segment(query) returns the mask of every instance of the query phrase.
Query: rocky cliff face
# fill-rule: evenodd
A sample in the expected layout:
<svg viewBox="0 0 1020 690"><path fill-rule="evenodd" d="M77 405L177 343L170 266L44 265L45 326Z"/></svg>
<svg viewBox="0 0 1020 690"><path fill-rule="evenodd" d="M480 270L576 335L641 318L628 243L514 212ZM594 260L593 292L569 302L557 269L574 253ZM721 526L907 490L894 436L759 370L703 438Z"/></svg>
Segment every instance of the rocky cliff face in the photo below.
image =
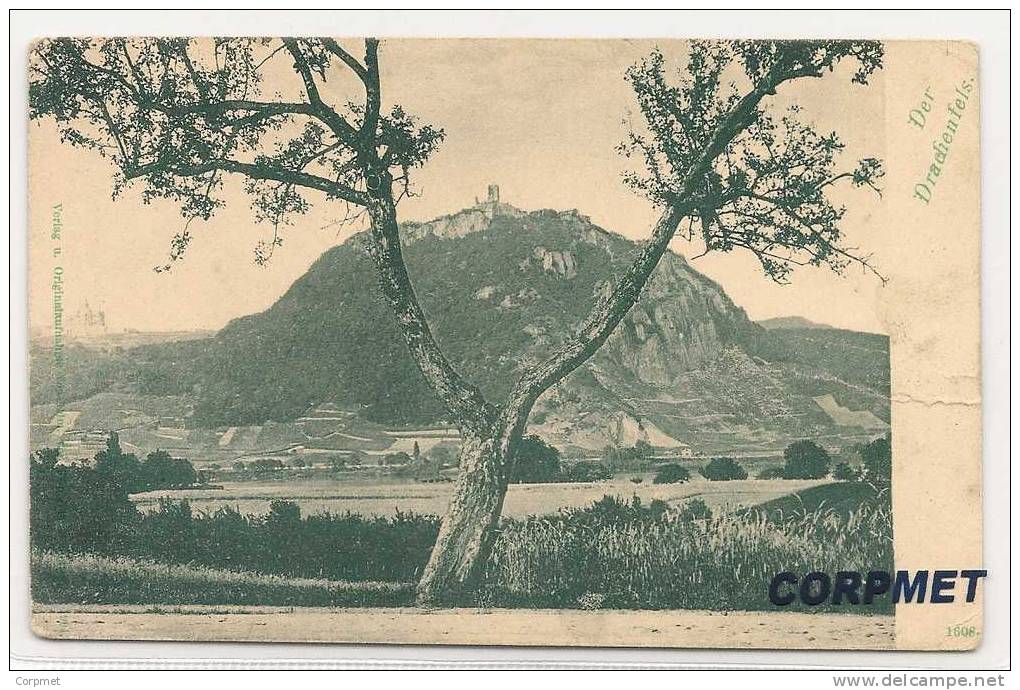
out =
<svg viewBox="0 0 1020 690"><path fill-rule="evenodd" d="M715 358L736 333L758 329L718 286L691 268L683 258L671 253L664 257L642 298L598 356L606 364L612 364L648 384L667 385L681 373L704 365ZM457 239L495 227L516 246L508 249L504 262L513 262L522 276L549 278L561 282L547 292L569 292L576 303L571 305L588 308L598 296L612 289L613 278L626 270L637 246L592 224L587 217L575 211L525 213L504 204L505 211L491 216L473 208L429 223L408 225L406 236L410 244L426 238ZM553 314L551 297L528 284L515 291L504 284L485 284L474 293L475 299L491 301L504 311L519 311L515 318L528 320L522 330L533 338L530 356L553 347L574 324ZM573 284L594 285L589 297L583 290L573 289Z"/></svg>
<svg viewBox="0 0 1020 690"><path fill-rule="evenodd" d="M693 271L682 257L668 254L660 264L650 286L609 342L603 356L615 358L620 367L631 372L642 382L659 385L668 385L684 372L699 368L716 358L724 346L738 334L755 329L741 309L735 307L717 286Z"/></svg>

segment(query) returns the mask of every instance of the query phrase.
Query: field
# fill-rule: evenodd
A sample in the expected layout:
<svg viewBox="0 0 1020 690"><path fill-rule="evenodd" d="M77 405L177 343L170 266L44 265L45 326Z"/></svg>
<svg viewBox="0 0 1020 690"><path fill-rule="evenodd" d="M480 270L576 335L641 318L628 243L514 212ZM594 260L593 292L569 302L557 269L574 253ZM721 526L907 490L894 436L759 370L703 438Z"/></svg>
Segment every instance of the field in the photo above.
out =
<svg viewBox="0 0 1020 690"><path fill-rule="evenodd" d="M164 490L136 494L131 497L141 511L157 508L160 498L188 499L194 510L210 512L222 506L236 507L241 513L256 514L267 513L272 500L287 500L297 502L304 516L324 512L343 513L348 511L366 516L393 516L398 511L440 515L444 513L452 491L451 483L429 484L409 481L312 479L238 482L224 482L221 489ZM681 484L652 485L650 475L635 473L604 482L512 485L507 494L502 515L509 517L553 514L564 508L579 508L587 506L606 495L628 498L637 495L645 504L657 498L675 506L693 498L700 498L714 511L727 511L763 503L825 483L830 480L744 480L715 482L699 479ZM640 484L632 482L630 477L643 477Z"/></svg>

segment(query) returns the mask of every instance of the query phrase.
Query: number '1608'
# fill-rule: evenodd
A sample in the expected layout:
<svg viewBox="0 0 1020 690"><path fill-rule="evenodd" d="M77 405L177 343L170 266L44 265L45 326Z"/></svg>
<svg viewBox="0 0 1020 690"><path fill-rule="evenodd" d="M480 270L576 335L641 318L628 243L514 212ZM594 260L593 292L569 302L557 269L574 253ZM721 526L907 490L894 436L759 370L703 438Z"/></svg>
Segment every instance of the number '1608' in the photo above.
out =
<svg viewBox="0 0 1020 690"><path fill-rule="evenodd" d="M955 626L948 626L946 629L946 635L950 637L973 637L977 635L977 631L976 626L966 626L959 625Z"/></svg>

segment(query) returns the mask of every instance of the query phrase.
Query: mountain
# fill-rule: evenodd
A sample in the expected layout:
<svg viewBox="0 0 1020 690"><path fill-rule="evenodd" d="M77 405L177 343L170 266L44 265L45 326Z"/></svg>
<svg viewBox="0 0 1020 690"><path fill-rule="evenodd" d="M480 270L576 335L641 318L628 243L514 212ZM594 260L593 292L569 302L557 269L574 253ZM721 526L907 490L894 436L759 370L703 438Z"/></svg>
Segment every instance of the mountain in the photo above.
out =
<svg viewBox="0 0 1020 690"><path fill-rule="evenodd" d="M889 422L888 342L884 337L830 329L786 328L772 331L752 322L716 283L691 268L682 256L667 252L639 302L599 353L588 363L543 397L532 416L531 431L559 444L587 450L644 440L654 445L706 452L779 447L789 440L806 436L837 441L864 438ZM393 318L377 292L374 269L365 252L363 234L327 251L269 310L234 320L213 337L130 349L116 366L105 360L101 385L92 377L90 393L101 387L188 398L193 410L190 426L262 425L267 420L292 420L325 402L353 410L366 421L388 425L420 425L441 422L443 414L405 350ZM409 273L441 347L458 370L494 401L505 395L524 368L550 355L587 313L593 302L629 264L638 245L595 225L578 211L521 211L507 204L484 203L426 223L404 223L401 228Z"/></svg>

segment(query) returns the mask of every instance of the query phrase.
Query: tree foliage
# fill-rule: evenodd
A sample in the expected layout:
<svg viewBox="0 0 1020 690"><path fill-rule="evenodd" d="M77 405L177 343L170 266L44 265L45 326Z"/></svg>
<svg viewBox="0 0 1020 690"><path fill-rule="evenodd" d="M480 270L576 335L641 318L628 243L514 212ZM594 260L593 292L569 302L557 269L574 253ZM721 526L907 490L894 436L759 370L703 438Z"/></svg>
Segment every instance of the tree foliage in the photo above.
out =
<svg viewBox="0 0 1020 690"><path fill-rule="evenodd" d="M729 457L718 457L711 460L701 469L701 473L704 478L713 481L723 481L747 479L748 475L745 469L735 460Z"/></svg>
<svg viewBox="0 0 1020 690"><path fill-rule="evenodd" d="M55 449L44 449L33 454L30 466L30 534L33 545L41 548L75 552L116 553L124 551L131 540L131 528L138 515L120 476L101 472L84 464L58 464L59 451Z"/></svg>
<svg viewBox="0 0 1020 690"><path fill-rule="evenodd" d="M522 375L506 401L503 426L513 433L521 430L533 405L543 393L595 355L637 301L654 270L677 234L690 240L699 234L707 252L746 249L756 256L767 276L785 282L794 265L825 265L839 272L853 261L870 270L870 260L843 246L840 225L845 209L834 205L826 193L841 180L876 189L883 170L879 159L868 158L847 169L837 168L837 155L844 147L835 134L821 134L798 118L798 108L777 117L767 101L787 82L830 74L844 60L856 63L852 81L863 85L882 64L883 46L873 41L693 41L688 58L676 80L668 77L665 57L658 50L628 71L644 120L619 147L622 154L640 160L644 171L627 174L625 181L663 209L649 239L623 275L598 300L588 316L553 356Z"/></svg>
<svg viewBox="0 0 1020 690"><path fill-rule="evenodd" d="M687 468L677 463L668 463L661 466L657 471L653 481L654 484L662 484L681 483L689 481L690 477L690 473Z"/></svg>
<svg viewBox="0 0 1020 690"><path fill-rule="evenodd" d="M164 198L178 203L186 224L171 242L170 262L180 257L190 241L190 221L210 218L223 203L224 175L240 174L256 220L272 224L273 239L256 247L256 260L263 263L281 242L280 228L309 208L313 194L367 213L371 221L366 246L377 270L381 292L424 379L464 434L482 442L467 447L499 449L462 466L462 478L418 591L423 601L434 601L476 579L493 540L506 486L531 410L540 396L595 354L634 305L676 233L703 238L706 251L750 250L771 278L784 282L795 264L827 265L838 272L854 261L869 269L869 261L843 246L839 224L845 211L826 195L839 180L876 189L883 168L871 157L846 170L838 165L843 145L834 133L822 133L800 119L797 107L784 114L771 113L765 102L786 82L830 73L845 59L857 64L851 81L864 85L882 62L883 46L875 41L743 41L693 42L678 83L667 80L665 57L657 51L628 72L645 121L645 129L633 131L620 150L643 161L645 170L625 180L664 209L650 239L611 290L605 292L558 351L523 374L502 403L495 405L454 369L435 340L404 264L395 205L409 191L410 171L425 162L442 139L442 130L419 124L398 105L383 112L377 40L367 38L362 61L329 38L218 38L207 42L181 38L59 39L36 43L30 62L30 117L54 119L65 142L106 156L117 168L113 194L138 183L145 203ZM293 78L287 91L266 92L265 70L282 60ZM359 91L352 99L345 78Z"/></svg>
<svg viewBox="0 0 1020 690"><path fill-rule="evenodd" d="M136 455L123 452L117 432L111 432L107 439L107 447L95 455L95 470L98 475L124 488L131 493L160 489L190 487L198 483L199 475L188 460L180 458L173 458L167 451L159 450L149 453L143 461L139 460Z"/></svg>
<svg viewBox="0 0 1020 690"><path fill-rule="evenodd" d="M796 104L780 114L758 105L787 81L831 73L842 60L853 60L857 66L851 81L863 85L882 64L883 47L874 41L692 41L689 58L675 80L665 57L658 49L627 72L644 120L644 128L633 128L619 151L641 162L643 170L626 173L625 182L660 206L682 206L685 215L680 230L687 239L700 238L707 252L743 249L754 253L767 276L784 283L795 264L826 265L840 272L852 261L870 268L867 257L857 256L843 245L839 224L847 210L828 199L829 190L840 181L879 191L878 182L883 175L882 162L869 156L844 169L839 158L845 147L836 132L822 132L804 118Z"/></svg>
<svg viewBox="0 0 1020 690"><path fill-rule="evenodd" d="M783 478L788 479L815 479L822 478L828 475L829 471L830 456L826 450L811 440L799 440L789 445L784 451L785 464L783 470Z"/></svg>
<svg viewBox="0 0 1020 690"><path fill-rule="evenodd" d="M602 461L615 468L630 467L636 467L641 465L653 455L653 449L646 441L638 439L632 447L612 445L607 445L603 450Z"/></svg>
<svg viewBox="0 0 1020 690"><path fill-rule="evenodd" d="M888 483L891 478L891 444L889 438L881 437L864 446L860 453L865 477L873 483Z"/></svg>
<svg viewBox="0 0 1020 690"><path fill-rule="evenodd" d="M602 463L590 461L581 461L570 464L562 469L559 479L559 481L570 483L583 483L607 481L613 478L613 473L611 469Z"/></svg>
<svg viewBox="0 0 1020 690"><path fill-rule="evenodd" d="M560 455L558 450L543 441L540 437L533 435L523 437L519 445L511 479L511 483L535 483L554 482L558 480L560 473Z"/></svg>
<svg viewBox="0 0 1020 690"><path fill-rule="evenodd" d="M263 263L282 241L279 230L308 209L313 194L361 208L370 202L369 192L396 180L409 192L410 171L426 161L443 138L442 130L419 122L399 105L382 112L375 40L366 40L365 60L359 61L336 41L328 38L216 38L206 42L185 38L64 38L40 41L34 50L30 64L30 117L55 119L63 142L97 152L115 165L114 197L131 185L140 184L143 202L166 198L178 204L187 223L171 242L170 261L180 258L191 239L190 220L208 220L223 204L223 185L226 174L240 174L256 220L273 225L273 238L256 246L256 260ZM295 81L288 90L304 94L300 97L282 95L277 84L264 83L267 70L288 61ZM352 74L364 89L363 103L351 101L349 83Z"/></svg>

